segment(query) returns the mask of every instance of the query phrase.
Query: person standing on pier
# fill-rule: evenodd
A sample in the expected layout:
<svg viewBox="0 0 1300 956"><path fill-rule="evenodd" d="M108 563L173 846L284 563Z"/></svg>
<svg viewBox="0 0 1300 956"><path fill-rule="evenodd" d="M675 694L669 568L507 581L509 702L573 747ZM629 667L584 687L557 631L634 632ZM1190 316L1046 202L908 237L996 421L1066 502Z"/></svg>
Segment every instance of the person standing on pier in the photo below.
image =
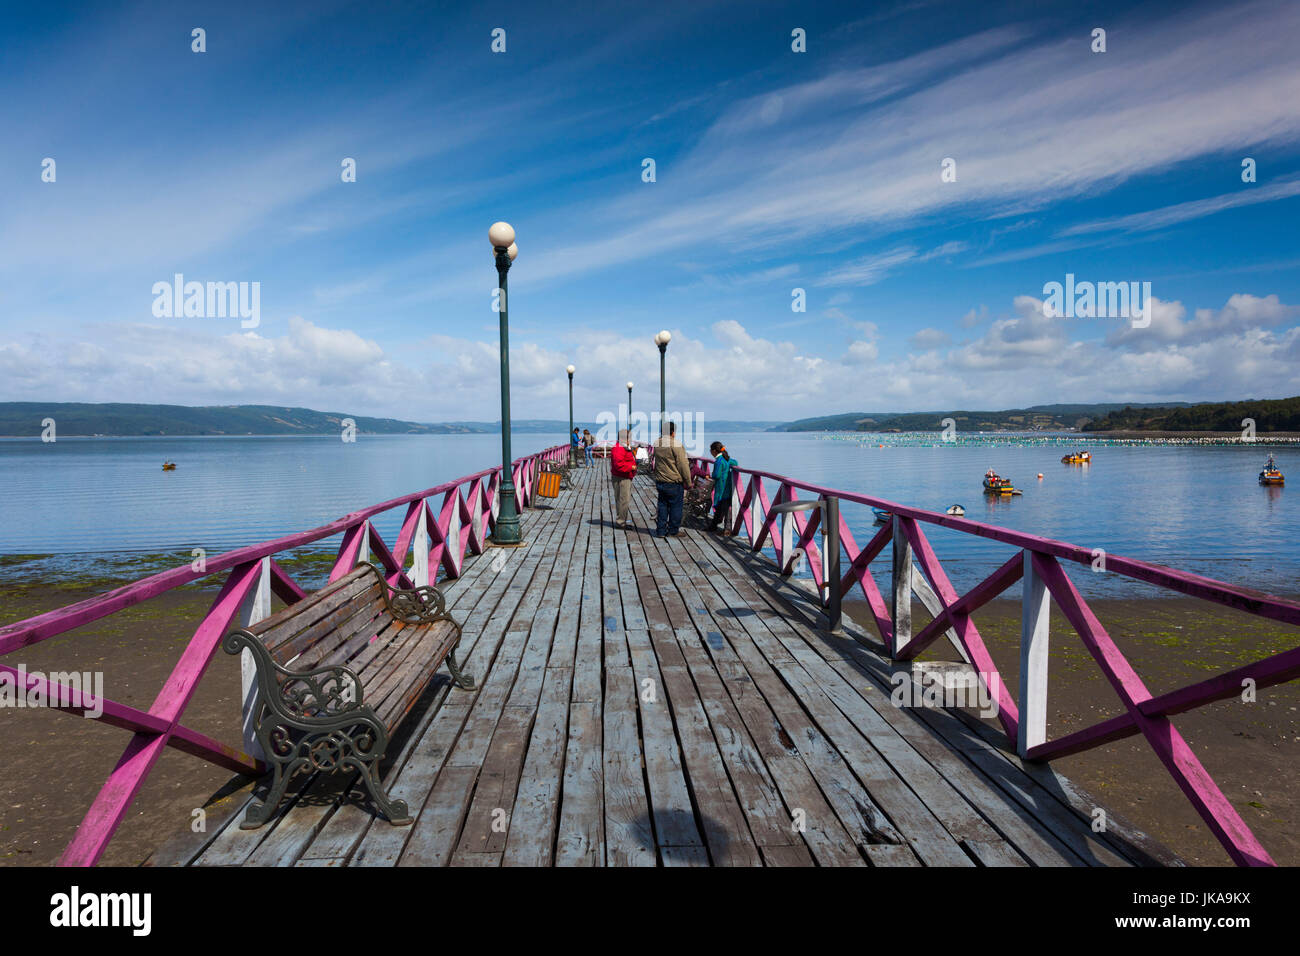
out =
<svg viewBox="0 0 1300 956"><path fill-rule="evenodd" d="M577 465L578 461L580 441L578 428L575 426L570 437L570 465Z"/></svg>
<svg viewBox="0 0 1300 956"><path fill-rule="evenodd" d="M614 487L616 511L616 527L625 528L629 515L632 481L637 472L637 457L629 446L628 430L619 430L618 442L612 446L610 455L611 465L611 475Z"/></svg>
<svg viewBox="0 0 1300 956"><path fill-rule="evenodd" d="M593 452L594 438L588 430L584 428L583 432L582 443L585 455L585 464L589 466L594 464Z"/></svg>
<svg viewBox="0 0 1300 956"><path fill-rule="evenodd" d="M690 465L684 447L676 437L676 422L667 422L665 432L655 441L655 461L653 475L658 491L656 536L677 535L681 526L684 494L691 481Z"/></svg>
<svg viewBox="0 0 1300 956"><path fill-rule="evenodd" d="M709 525L710 531L717 531L725 515L726 521L725 535L731 535L731 511L734 483L734 476L732 470L736 463L735 459L730 457L724 445L717 440L710 445L710 453L714 456L713 479L714 483L713 502L714 513Z"/></svg>

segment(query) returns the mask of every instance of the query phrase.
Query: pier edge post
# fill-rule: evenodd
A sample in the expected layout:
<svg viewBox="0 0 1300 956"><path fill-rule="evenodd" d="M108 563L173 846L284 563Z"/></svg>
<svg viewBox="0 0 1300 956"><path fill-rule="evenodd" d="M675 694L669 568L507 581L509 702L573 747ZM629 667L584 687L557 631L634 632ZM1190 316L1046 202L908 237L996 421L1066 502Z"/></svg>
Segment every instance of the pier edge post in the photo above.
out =
<svg viewBox="0 0 1300 956"><path fill-rule="evenodd" d="M256 717L255 708L257 689L257 679L256 666L251 652L245 649L240 654L241 678L241 732L244 752L256 759L264 759L265 755L257 739L255 725ZM271 587L270 556L261 558L257 583L244 600L239 611L240 626L247 628L271 615Z"/></svg>
<svg viewBox="0 0 1300 956"><path fill-rule="evenodd" d="M1037 574L1033 562L1034 552L1025 548L1023 552L1024 570L1022 582L1022 620L1020 644L1019 717L1017 740L1017 752L1023 758L1029 749L1046 741L1046 726L1050 607L1050 595L1042 578Z"/></svg>
<svg viewBox="0 0 1300 956"><path fill-rule="evenodd" d="M893 525L892 540L891 637L889 648L891 658L896 659L898 651L910 641L912 636L911 613L913 563L912 547L902 526L902 520L897 514L891 518Z"/></svg>

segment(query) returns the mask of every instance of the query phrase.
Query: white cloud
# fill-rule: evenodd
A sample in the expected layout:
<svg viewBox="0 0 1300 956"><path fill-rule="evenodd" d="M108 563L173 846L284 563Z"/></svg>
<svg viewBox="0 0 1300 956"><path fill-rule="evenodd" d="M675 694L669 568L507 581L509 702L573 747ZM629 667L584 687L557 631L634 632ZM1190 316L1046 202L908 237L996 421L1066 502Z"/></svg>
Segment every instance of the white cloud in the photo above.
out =
<svg viewBox="0 0 1300 956"><path fill-rule="evenodd" d="M1267 185L1242 184L1238 191L1202 199L1189 201L1139 213L1078 224L1062 230L1061 235L1068 236L1110 231L1149 231L1159 229L1229 209L1300 196L1300 177L1290 177Z"/></svg>
<svg viewBox="0 0 1300 956"><path fill-rule="evenodd" d="M940 348L951 344L951 335L943 330L932 328L925 328L920 330L911 337L909 341L913 349L924 351Z"/></svg>
<svg viewBox="0 0 1300 956"><path fill-rule="evenodd" d="M1009 313L993 317L979 338L949 347L942 329L924 328L913 336L910 353L884 341L872 322L853 322L831 358L807 355L798 344L757 335L736 319L718 319L704 338L674 328L667 364L669 404L713 418L783 419L867 408L1011 407L1052 401L1195 400L1300 395L1300 309L1269 296L1239 293L1219 308L1188 309L1181 303L1155 300L1152 326L1144 330L1123 326L1101 335L1108 320L1050 319L1035 296L1017 296ZM0 400L131 401L188 404L282 404L424 421L465 419L494 420L498 415L498 353L495 339L478 340L462 335L434 334L394 354L352 330L327 328L296 316L280 334L222 332L200 322L168 325L96 325L72 339L35 333L0 341ZM633 379L635 407L657 406L658 356L645 337L590 330L566 340L516 340L511 351L512 401L519 418L566 418L568 381L561 370L571 361L577 365L574 406L582 419L626 401L625 381Z"/></svg>

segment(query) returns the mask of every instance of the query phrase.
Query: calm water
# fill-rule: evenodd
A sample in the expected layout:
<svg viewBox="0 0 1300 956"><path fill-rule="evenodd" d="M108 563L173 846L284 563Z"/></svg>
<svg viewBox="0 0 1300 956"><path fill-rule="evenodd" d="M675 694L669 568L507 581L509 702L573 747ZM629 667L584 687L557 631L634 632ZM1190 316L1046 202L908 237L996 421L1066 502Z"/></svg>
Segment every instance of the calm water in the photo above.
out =
<svg viewBox="0 0 1300 956"><path fill-rule="evenodd" d="M1038 444L877 446L875 442L829 440L817 435L752 433L720 436L742 465L935 510L963 503L967 517L1155 562L1270 591L1295 594L1300 571L1294 491L1259 486L1255 478L1270 449L1292 481L1300 481L1300 447L1094 446L1094 463L1084 467L1061 464L1062 447ZM362 436L352 445L333 437L65 439L47 445L37 440L0 440L0 555L63 555L70 574L106 553L140 552L167 564L188 563L191 548L202 547L212 554L327 523L351 511L485 468L501 454L499 436ZM926 532L958 589L974 584L1012 553L1006 546L933 527ZM1082 569L1071 576L1090 594L1157 593ZM1013 479L1024 495L1006 499L982 495L981 477L989 466ZM849 507L845 514L860 544L873 532L873 517L866 509ZM515 455L533 452L563 439L522 433L513 440ZM394 542L402 508L375 522L385 541ZM179 463L174 473L160 470L167 457Z"/></svg>

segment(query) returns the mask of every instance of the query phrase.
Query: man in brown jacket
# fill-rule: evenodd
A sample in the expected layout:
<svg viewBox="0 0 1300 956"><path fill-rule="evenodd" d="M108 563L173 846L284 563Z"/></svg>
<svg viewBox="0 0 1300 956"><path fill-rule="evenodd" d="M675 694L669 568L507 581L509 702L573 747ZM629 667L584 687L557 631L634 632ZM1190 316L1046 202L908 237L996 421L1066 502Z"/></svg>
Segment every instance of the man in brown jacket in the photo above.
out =
<svg viewBox="0 0 1300 956"><path fill-rule="evenodd" d="M675 436L677 426L671 421L666 423L667 435L662 435L655 441L655 462L653 475L657 488L657 517L656 536L677 535L681 526L684 494L691 481L690 466L684 447Z"/></svg>

